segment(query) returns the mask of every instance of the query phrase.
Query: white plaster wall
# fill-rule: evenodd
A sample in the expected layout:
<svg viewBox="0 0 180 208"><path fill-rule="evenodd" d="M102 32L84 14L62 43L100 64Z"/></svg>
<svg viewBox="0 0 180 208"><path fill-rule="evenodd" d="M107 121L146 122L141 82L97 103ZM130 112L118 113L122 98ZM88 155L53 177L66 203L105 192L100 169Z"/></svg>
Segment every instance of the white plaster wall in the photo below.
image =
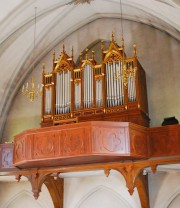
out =
<svg viewBox="0 0 180 208"><path fill-rule="evenodd" d="M179 208L180 206L180 172L178 171L173 171L171 172L159 172L154 175L153 174L149 174L149 185L150 203L150 207L153 208Z"/></svg>
<svg viewBox="0 0 180 208"><path fill-rule="evenodd" d="M124 33L126 52L128 56L133 56L132 47L133 43L137 43L137 52L140 62L146 71L148 92L149 113L151 120L151 126L157 126L161 125L163 118L173 116L180 120L180 110L179 106L180 102L179 90L180 84L180 75L179 71L180 61L180 43L167 34L149 26L131 21L124 21ZM118 19L99 19L92 22L73 33L64 40L67 53L71 54L71 48L74 47L75 61L78 57L78 54L94 41L100 39L110 40L112 31L114 31L116 40L120 43L121 38L120 23ZM40 99L33 103L29 102L26 98L21 96L19 90L8 116L5 130L3 135L6 140L13 140L13 136L23 130L40 126L41 118L41 99ZM35 80L40 82L41 78L41 74L42 64L45 63L47 71L52 71L52 57L53 49L40 61L35 70ZM57 59L62 49L62 42L55 49ZM28 80L30 80L30 76Z"/></svg>
<svg viewBox="0 0 180 208"><path fill-rule="evenodd" d="M106 208L141 208L141 207L136 187L133 196L130 196L127 190L124 179L119 173L115 171L111 171L110 175L107 179L101 170L97 172L90 172L92 173L85 172L81 175L82 174L76 174L70 173L70 175L63 174L65 184L64 195L64 208L97 208L101 207ZM38 199L39 200L35 200L31 191L31 187L29 182L24 181L19 183L15 182L0 182L0 208L24 208L25 205L28 208L53 208L53 204L50 196L46 187L43 184L42 191ZM180 173L175 171L171 172L158 172L154 175L149 172L149 184L150 204L150 208L179 208L180 202Z"/></svg>
<svg viewBox="0 0 180 208"><path fill-rule="evenodd" d="M179 192L178 196L175 197L171 202L168 207L169 208L179 208L180 206L180 194Z"/></svg>
<svg viewBox="0 0 180 208"><path fill-rule="evenodd" d="M65 190L64 197L65 208L97 208L101 207L106 208L141 208L140 203L138 195L136 188L133 196L130 196L125 183L124 179L122 175L115 171L111 171L111 173L108 178L102 173L93 176L86 176L86 174L82 177L65 178Z"/></svg>
<svg viewBox="0 0 180 208"><path fill-rule="evenodd" d="M54 207L49 193L45 185L42 186L42 191L40 194L39 198L36 200L35 199L31 190L32 189L30 183L26 181L20 182L14 182L10 181L12 182L0 182L0 208L25 208L23 207L30 208L52 208Z"/></svg>

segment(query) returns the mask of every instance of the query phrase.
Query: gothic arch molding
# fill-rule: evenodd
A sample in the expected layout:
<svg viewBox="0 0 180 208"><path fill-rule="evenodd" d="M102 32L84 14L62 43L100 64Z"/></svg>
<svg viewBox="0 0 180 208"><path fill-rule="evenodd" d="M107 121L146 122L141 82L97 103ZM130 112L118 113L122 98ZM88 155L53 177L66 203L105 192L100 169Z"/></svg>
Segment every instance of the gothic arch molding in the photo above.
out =
<svg viewBox="0 0 180 208"><path fill-rule="evenodd" d="M126 199L119 194L117 193L113 190L105 186L101 185L93 189L88 193L80 199L80 200L75 207L76 208L82 208L84 203L93 197L94 197L94 195L101 192L103 193L103 192L109 196L115 199L116 200L117 200L119 206L120 203L125 206L123 207L131 208L132 208L132 207ZM134 206L133 208L135 208Z"/></svg>
<svg viewBox="0 0 180 208"><path fill-rule="evenodd" d="M48 208L48 206L43 201L39 199L40 200L36 201L35 200L33 196L32 195L31 191L23 190L22 191L16 194L9 199L10 200L6 202L2 207L7 208L12 208L14 205L16 203L24 197L27 199L34 201L35 201L36 205L37 204L39 208Z"/></svg>

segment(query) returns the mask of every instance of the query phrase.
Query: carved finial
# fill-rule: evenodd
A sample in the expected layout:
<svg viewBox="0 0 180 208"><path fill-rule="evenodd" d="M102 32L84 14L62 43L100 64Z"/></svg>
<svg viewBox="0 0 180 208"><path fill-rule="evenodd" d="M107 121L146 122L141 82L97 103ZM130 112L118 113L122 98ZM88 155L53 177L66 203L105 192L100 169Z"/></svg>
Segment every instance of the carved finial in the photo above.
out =
<svg viewBox="0 0 180 208"><path fill-rule="evenodd" d="M114 32L112 32L112 41L114 41Z"/></svg>
<svg viewBox="0 0 180 208"><path fill-rule="evenodd" d="M63 42L63 52L65 52L65 48L64 41Z"/></svg>
<svg viewBox="0 0 180 208"><path fill-rule="evenodd" d="M39 191L38 190L34 190L33 195L36 200L38 199L39 195Z"/></svg>
<svg viewBox="0 0 180 208"><path fill-rule="evenodd" d="M16 175L15 178L19 183L21 179L21 175Z"/></svg>
<svg viewBox="0 0 180 208"><path fill-rule="evenodd" d="M124 40L123 36L121 42L122 48L124 48Z"/></svg>
<svg viewBox="0 0 180 208"><path fill-rule="evenodd" d="M45 64L43 64L42 67L42 73L45 74Z"/></svg>
<svg viewBox="0 0 180 208"><path fill-rule="evenodd" d="M92 50L92 57L93 61L95 57L95 52L96 51Z"/></svg>
<svg viewBox="0 0 180 208"><path fill-rule="evenodd" d="M101 50L104 50L104 40L101 40Z"/></svg>
<svg viewBox="0 0 180 208"><path fill-rule="evenodd" d="M151 168L153 174L155 174L157 170L157 165L152 165Z"/></svg>
<svg viewBox="0 0 180 208"><path fill-rule="evenodd" d="M82 61L82 51L79 56L81 61Z"/></svg>
<svg viewBox="0 0 180 208"><path fill-rule="evenodd" d="M108 177L110 173L110 169L105 169L104 172L106 176L107 177Z"/></svg>
<svg viewBox="0 0 180 208"><path fill-rule="evenodd" d="M86 51L86 60L88 60L88 53L89 49L87 47L85 51Z"/></svg>
<svg viewBox="0 0 180 208"><path fill-rule="evenodd" d="M55 60L55 49L53 52L53 63Z"/></svg>
<svg viewBox="0 0 180 208"><path fill-rule="evenodd" d="M134 189L128 189L129 194L132 196L134 192Z"/></svg>
<svg viewBox="0 0 180 208"><path fill-rule="evenodd" d="M137 56L137 53L136 44L133 44L134 52L134 56Z"/></svg>
<svg viewBox="0 0 180 208"><path fill-rule="evenodd" d="M72 46L72 61L74 58L74 48Z"/></svg>

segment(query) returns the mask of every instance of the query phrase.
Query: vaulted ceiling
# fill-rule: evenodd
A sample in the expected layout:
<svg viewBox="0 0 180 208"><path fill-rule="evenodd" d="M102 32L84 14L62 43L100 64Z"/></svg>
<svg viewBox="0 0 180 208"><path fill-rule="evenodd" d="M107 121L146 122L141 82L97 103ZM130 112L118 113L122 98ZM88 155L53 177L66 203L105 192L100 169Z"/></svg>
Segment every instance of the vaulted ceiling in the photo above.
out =
<svg viewBox="0 0 180 208"><path fill-rule="evenodd" d="M180 41L180 0L122 0L122 14L120 7L120 0L95 0L88 4L69 4L72 0L8 0L0 2L0 64L1 68L0 85L0 129L2 132L6 118L6 117L12 102L18 91L32 68L32 65L36 64L40 61L42 57L55 47L62 40L76 30L93 21L100 18L121 18L121 14L125 20L126 19L143 23L152 26L168 33L176 39ZM33 57L33 49L34 41L33 37L34 25L34 8L37 7L36 53Z"/></svg>

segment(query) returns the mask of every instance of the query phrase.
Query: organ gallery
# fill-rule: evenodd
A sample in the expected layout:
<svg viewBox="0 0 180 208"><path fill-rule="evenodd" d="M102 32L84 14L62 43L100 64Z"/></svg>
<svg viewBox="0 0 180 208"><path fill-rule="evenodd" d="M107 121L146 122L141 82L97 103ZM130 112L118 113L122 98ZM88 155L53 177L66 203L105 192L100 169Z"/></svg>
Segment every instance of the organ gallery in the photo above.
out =
<svg viewBox="0 0 180 208"><path fill-rule="evenodd" d="M102 60L100 63L96 62L95 50L90 56L87 48L84 54L80 53L80 65L75 65L74 60L73 49L71 55L68 55L65 50L65 45L58 59L53 54L53 68L51 73L46 73L44 66L43 75L43 84L42 109L42 126L47 126L74 122L78 122L92 120L119 121L124 121L131 122L145 126L149 126L148 108L145 71L137 59L136 49L136 45L133 46L133 57L127 57L125 53L124 40L122 39L120 47L115 41L113 33L112 38L109 44L108 48L106 48L103 40L101 43L101 47L100 51Z"/></svg>
<svg viewBox="0 0 180 208"><path fill-rule="evenodd" d="M101 61L96 61L96 52L87 50L79 55L80 62L75 64L73 51L68 55L63 44L63 49L58 59L53 53L53 63L51 72L46 72L46 66L43 67L42 81L43 86L42 93L42 113L41 128L27 130L20 133L14 137L14 143L0 144L0 176L16 176L16 180L20 181L21 176L25 176L30 182L35 200L39 197L42 185L45 184L51 196L55 208L64 207L64 179L60 178L62 173L85 171L92 171L103 170L106 177L110 176L110 171L114 170L123 176L128 192L132 195L135 188L137 188L142 208L149 208L149 197L146 168L155 173L159 165L180 163L180 159L179 138L180 126L177 125L149 128L148 103L147 99L146 80L145 72L137 58L136 45L133 46L133 57L127 57L125 50L123 38L120 44L116 43L114 37L114 33L108 46L105 46L104 41L101 42Z"/></svg>

